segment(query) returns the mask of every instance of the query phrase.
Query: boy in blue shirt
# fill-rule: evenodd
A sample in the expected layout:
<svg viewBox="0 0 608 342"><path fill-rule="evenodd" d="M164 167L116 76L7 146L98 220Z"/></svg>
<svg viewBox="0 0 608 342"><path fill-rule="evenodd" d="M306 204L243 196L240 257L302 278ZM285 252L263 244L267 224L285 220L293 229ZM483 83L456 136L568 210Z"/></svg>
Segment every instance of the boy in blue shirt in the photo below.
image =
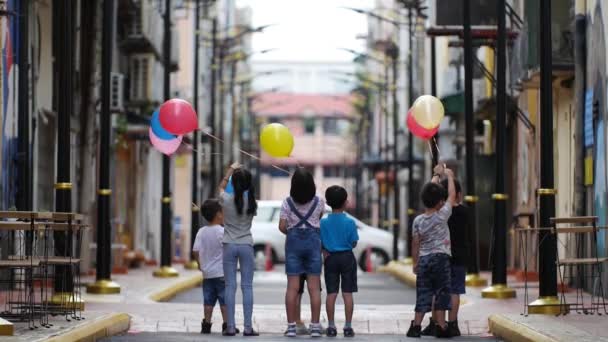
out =
<svg viewBox="0 0 608 342"><path fill-rule="evenodd" d="M354 307L353 293L357 291L357 262L352 250L359 240L356 223L344 213L347 202L347 193L345 189L339 186L331 186L325 191L326 202L332 209L332 213L320 223L325 269L325 279L327 291L326 306L328 320L327 337L335 337L337 332L334 320L335 304L340 286L341 285L342 293L345 309L346 322L343 330L345 337L354 337L355 333L351 326Z"/></svg>

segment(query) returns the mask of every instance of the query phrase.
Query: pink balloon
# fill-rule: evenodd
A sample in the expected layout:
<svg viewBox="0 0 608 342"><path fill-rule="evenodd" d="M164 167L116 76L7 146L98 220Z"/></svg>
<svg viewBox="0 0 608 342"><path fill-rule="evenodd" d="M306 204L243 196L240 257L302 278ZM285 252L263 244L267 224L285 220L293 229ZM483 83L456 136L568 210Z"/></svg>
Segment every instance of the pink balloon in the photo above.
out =
<svg viewBox="0 0 608 342"><path fill-rule="evenodd" d="M198 127L198 121L196 113L191 105L187 101L180 99L170 99L161 105L159 115L160 122L163 128L170 133L177 135L181 135L189 133L197 129Z"/></svg>
<svg viewBox="0 0 608 342"><path fill-rule="evenodd" d="M149 136L151 144L160 152L166 155L172 155L180 147L182 140L182 136L178 135L175 139L165 140L161 139L155 135L151 127L149 129Z"/></svg>
<svg viewBox="0 0 608 342"><path fill-rule="evenodd" d="M420 138L424 140L427 140L433 137L437 133L439 126L432 129L427 129L418 124L415 120L411 112L412 111L408 111L407 116L407 126L411 133Z"/></svg>

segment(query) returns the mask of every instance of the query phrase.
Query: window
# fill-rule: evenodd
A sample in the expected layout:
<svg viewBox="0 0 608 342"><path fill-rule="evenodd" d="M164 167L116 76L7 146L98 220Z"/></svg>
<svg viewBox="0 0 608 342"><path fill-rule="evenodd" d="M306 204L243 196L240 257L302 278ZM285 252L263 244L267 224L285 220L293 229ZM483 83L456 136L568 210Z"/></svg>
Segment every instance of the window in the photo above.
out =
<svg viewBox="0 0 608 342"><path fill-rule="evenodd" d="M289 177L291 176L283 171L271 166L264 166L261 173L266 174L272 177ZM286 170L290 172L294 171L290 168L284 166L280 166L281 168Z"/></svg>
<svg viewBox="0 0 608 342"><path fill-rule="evenodd" d="M303 123L306 135L307 134L314 134L315 129L315 125L316 121L315 119L311 117L312 118L305 118L303 121Z"/></svg>
<svg viewBox="0 0 608 342"><path fill-rule="evenodd" d="M325 179L326 178L342 178L344 174L344 168L341 166L324 166L323 171Z"/></svg>
<svg viewBox="0 0 608 342"><path fill-rule="evenodd" d="M331 119L325 119L323 122L323 132L326 134L338 134L338 128L337 119L329 118Z"/></svg>

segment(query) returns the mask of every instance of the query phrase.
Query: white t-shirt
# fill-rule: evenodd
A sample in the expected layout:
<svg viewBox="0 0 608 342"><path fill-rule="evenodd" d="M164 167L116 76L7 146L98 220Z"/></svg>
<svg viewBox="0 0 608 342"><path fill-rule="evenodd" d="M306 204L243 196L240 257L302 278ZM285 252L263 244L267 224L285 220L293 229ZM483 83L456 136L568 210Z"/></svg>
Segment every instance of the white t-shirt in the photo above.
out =
<svg viewBox="0 0 608 342"><path fill-rule="evenodd" d="M222 242L224 234L224 228L219 225L215 225L211 226L206 226L198 230L192 250L199 253L199 265L205 279L207 279L223 277L223 246Z"/></svg>

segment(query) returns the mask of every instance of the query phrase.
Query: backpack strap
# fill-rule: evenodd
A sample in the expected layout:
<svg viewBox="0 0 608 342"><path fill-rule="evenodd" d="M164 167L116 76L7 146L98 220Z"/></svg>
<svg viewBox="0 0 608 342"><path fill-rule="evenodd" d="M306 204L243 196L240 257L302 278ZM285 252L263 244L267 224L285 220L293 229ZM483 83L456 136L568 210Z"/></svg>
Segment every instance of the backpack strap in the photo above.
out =
<svg viewBox="0 0 608 342"><path fill-rule="evenodd" d="M306 215L302 215L296 208L294 203L291 198L287 198L287 202L291 210L300 220L298 223L293 226L293 228L299 228L303 226L306 228L316 228L307 220L313 215L316 210L319 200L316 195L310 208Z"/></svg>

